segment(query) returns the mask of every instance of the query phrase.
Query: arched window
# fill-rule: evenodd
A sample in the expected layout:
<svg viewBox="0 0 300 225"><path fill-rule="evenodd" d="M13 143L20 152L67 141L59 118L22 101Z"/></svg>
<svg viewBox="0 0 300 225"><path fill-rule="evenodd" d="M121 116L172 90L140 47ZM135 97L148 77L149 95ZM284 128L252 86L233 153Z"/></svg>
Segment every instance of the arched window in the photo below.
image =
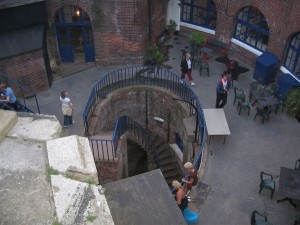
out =
<svg viewBox="0 0 300 225"><path fill-rule="evenodd" d="M214 2L211 0L182 0L181 3L181 21L184 22L196 25L202 26L207 28L214 29L216 28L216 10Z"/></svg>
<svg viewBox="0 0 300 225"><path fill-rule="evenodd" d="M299 32L292 38L286 53L285 62L284 64L286 68L288 68L291 72L296 74L300 73L300 32Z"/></svg>
<svg viewBox="0 0 300 225"><path fill-rule="evenodd" d="M234 34L234 38L235 38L257 49L262 50L266 50L268 43L269 31L268 24L265 18L260 12L259 10L253 7L246 7L240 12L236 21L235 31Z"/></svg>

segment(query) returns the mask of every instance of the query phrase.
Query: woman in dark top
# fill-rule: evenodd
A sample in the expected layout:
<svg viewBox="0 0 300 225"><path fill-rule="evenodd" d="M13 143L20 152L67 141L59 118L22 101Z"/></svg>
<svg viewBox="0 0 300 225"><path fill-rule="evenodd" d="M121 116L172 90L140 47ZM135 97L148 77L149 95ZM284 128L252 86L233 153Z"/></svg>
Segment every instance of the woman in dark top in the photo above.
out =
<svg viewBox="0 0 300 225"><path fill-rule="evenodd" d="M182 80L186 77L185 76L186 73L190 82L191 86L193 86L196 84L193 81L191 73L192 73L192 64L191 55L188 53L186 53L181 62L181 78Z"/></svg>
<svg viewBox="0 0 300 225"><path fill-rule="evenodd" d="M186 194L183 189L183 188L179 182L180 181L174 180L173 180L172 184L173 188L177 189L176 190L175 199L179 207L182 211L186 208L188 207L188 200Z"/></svg>

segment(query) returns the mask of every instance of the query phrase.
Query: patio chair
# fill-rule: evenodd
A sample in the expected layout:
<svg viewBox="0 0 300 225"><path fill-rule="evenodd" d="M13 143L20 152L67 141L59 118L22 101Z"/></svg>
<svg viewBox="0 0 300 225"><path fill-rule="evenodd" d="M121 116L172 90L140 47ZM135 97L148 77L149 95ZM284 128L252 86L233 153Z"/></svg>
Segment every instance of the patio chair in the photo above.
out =
<svg viewBox="0 0 300 225"><path fill-rule="evenodd" d="M249 96L248 97L250 102L252 98L252 91L255 90L259 89L260 88L260 84L257 82L252 82L251 84L250 82L249 91Z"/></svg>
<svg viewBox="0 0 300 225"><path fill-rule="evenodd" d="M200 66L202 62L201 61L201 56L197 54L193 57L192 63L192 67L195 67L196 65Z"/></svg>
<svg viewBox="0 0 300 225"><path fill-rule="evenodd" d="M264 214L257 212L259 211L254 210L251 215L251 225L266 225L267 223L267 216ZM260 217L256 218L256 216L257 215Z"/></svg>
<svg viewBox="0 0 300 225"><path fill-rule="evenodd" d="M298 159L295 163L295 170L300 170L300 159Z"/></svg>
<svg viewBox="0 0 300 225"><path fill-rule="evenodd" d="M269 114L270 116L271 110L267 107L262 107L264 108L258 107L256 107L256 111L257 111L255 116L254 118L254 122L257 116L261 116L262 118L262 123L264 123L264 121L269 119Z"/></svg>
<svg viewBox="0 0 300 225"><path fill-rule="evenodd" d="M275 189L275 181L273 180L273 176L270 174L266 173L262 171L260 174L260 180L261 178L260 187L259 194L261 193L262 189L264 189L271 190L271 195L270 199L272 199Z"/></svg>
<svg viewBox="0 0 300 225"><path fill-rule="evenodd" d="M209 76L210 71L209 64L206 62L204 62L200 60L199 75L201 76L202 75L202 71L206 71L208 76Z"/></svg>
<svg viewBox="0 0 300 225"><path fill-rule="evenodd" d="M250 109L250 103L246 100L242 101L239 101L237 107L238 112L239 110L239 116L240 114L242 109L247 109L248 111L248 115L249 117Z"/></svg>
<svg viewBox="0 0 300 225"><path fill-rule="evenodd" d="M234 98L233 105L235 104L236 100L240 101L244 101L246 98L243 90L239 88L235 87L234 88Z"/></svg>
<svg viewBox="0 0 300 225"><path fill-rule="evenodd" d="M269 84L269 85L265 87L265 89L270 91L270 93L274 96L278 93L279 87L278 89L278 84L276 83L273 83Z"/></svg>

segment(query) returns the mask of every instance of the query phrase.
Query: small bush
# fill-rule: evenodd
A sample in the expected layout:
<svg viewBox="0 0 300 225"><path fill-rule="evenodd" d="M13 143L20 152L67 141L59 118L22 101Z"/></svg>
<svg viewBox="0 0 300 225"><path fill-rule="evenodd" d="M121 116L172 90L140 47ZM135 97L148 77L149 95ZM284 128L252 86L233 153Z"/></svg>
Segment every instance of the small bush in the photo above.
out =
<svg viewBox="0 0 300 225"><path fill-rule="evenodd" d="M89 213L86 219L90 222L94 222L92 221L96 220L97 216L94 216L90 214Z"/></svg>
<svg viewBox="0 0 300 225"><path fill-rule="evenodd" d="M51 167L47 167L46 170L45 174L46 173L47 180L50 181L50 176L53 175L59 175L59 171L58 171L55 169Z"/></svg>
<svg viewBox="0 0 300 225"><path fill-rule="evenodd" d="M163 53L162 53L157 45L150 45L147 50L144 60L144 64L147 65L158 65L162 64L162 63L166 58Z"/></svg>

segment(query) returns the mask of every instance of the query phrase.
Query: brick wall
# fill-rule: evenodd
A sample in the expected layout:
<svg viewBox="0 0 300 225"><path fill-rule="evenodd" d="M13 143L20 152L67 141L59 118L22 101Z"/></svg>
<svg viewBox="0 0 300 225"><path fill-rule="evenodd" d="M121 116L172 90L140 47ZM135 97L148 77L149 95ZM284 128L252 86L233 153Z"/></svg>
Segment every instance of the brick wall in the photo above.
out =
<svg viewBox="0 0 300 225"><path fill-rule="evenodd" d="M9 58L1 59L0 64L0 70L17 81L21 83L21 84L29 89L34 92L38 92L43 91L49 88L48 80L44 63L42 48L41 50L33 51ZM17 95L18 91L17 87L12 86Z"/></svg>
<svg viewBox="0 0 300 225"><path fill-rule="evenodd" d="M56 39L53 25L54 21L53 19L57 10L66 5L71 5L78 6L84 10L89 16L91 21L94 40L95 58L97 64L141 64L143 61L143 56L148 44L148 0L105 0L101 1L83 0L70 0L66 1L52 0L48 0L47 3L48 13L50 28L50 34L48 38L52 40L51 48L49 51L53 58L59 55L57 48ZM154 37L159 36L164 30L165 26L166 2L165 0L163 1L164 5L160 0L151 0L152 10L152 32Z"/></svg>
<svg viewBox="0 0 300 225"><path fill-rule="evenodd" d="M187 133L183 121L184 118L188 117L188 113L187 108L183 108L182 105L175 101L175 102L171 100L174 96L170 93L157 88L151 88L144 86L146 87L139 87L123 88L111 93L106 99L101 102L101 107L97 107L93 115L98 115L97 125L92 135L96 135L103 130L113 130L117 118L125 115L136 121L141 125L145 127L146 113L146 95L148 95L147 99L148 107L148 129L162 137L167 141L169 137L170 143L175 143L175 132L180 135L184 143L185 149L188 149ZM161 124L154 119L155 116L163 119L164 123Z"/></svg>
<svg viewBox="0 0 300 225"><path fill-rule="evenodd" d="M295 33L300 32L300 16L299 11L300 5L300 1L296 0L263 0L265 1L257 0L226 0L228 1L220 0L214 0L217 11L217 19L216 32L214 38L227 43L233 36L235 24L235 20L240 11L245 7L251 6L255 7L264 15L268 22L270 35L267 50L275 54L283 61L289 41ZM245 62L249 61L251 65L251 59L250 61L245 58L249 57L254 60L257 56L240 47L233 45L236 49L235 55L241 60Z"/></svg>

